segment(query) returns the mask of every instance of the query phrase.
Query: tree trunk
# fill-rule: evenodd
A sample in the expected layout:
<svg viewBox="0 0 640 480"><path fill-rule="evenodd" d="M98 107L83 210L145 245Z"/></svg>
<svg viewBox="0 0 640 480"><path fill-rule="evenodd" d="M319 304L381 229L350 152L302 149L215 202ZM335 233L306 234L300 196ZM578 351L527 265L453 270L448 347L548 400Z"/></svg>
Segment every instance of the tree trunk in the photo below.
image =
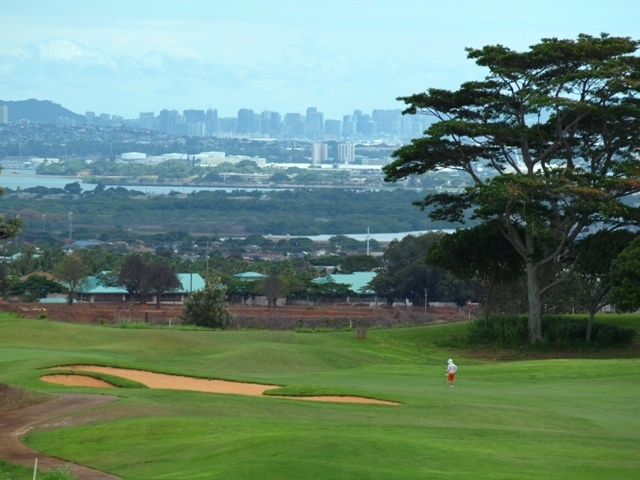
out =
<svg viewBox="0 0 640 480"><path fill-rule="evenodd" d="M527 283L529 308L528 333L529 343L534 343L537 341L542 339L541 326L541 313L542 309L539 266L536 266L530 263L527 263Z"/></svg>
<svg viewBox="0 0 640 480"><path fill-rule="evenodd" d="M594 321L595 311L592 307L589 310L589 317L586 335L586 341L589 342L591 341L593 323Z"/></svg>

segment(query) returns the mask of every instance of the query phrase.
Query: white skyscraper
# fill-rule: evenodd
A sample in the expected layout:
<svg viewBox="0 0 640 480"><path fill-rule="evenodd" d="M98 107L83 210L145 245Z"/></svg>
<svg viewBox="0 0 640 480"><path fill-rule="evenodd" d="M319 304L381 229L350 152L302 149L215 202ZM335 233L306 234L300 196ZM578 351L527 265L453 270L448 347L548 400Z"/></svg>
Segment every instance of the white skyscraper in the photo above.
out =
<svg viewBox="0 0 640 480"><path fill-rule="evenodd" d="M338 162L347 164L354 163L355 159L355 145L351 143L344 143L342 144L338 144Z"/></svg>
<svg viewBox="0 0 640 480"><path fill-rule="evenodd" d="M312 146L312 164L315 165L321 164L327 160L327 144L320 142L315 142Z"/></svg>
<svg viewBox="0 0 640 480"><path fill-rule="evenodd" d="M9 120L8 119L8 107L7 105L4 105L0 106L0 124L8 124Z"/></svg>

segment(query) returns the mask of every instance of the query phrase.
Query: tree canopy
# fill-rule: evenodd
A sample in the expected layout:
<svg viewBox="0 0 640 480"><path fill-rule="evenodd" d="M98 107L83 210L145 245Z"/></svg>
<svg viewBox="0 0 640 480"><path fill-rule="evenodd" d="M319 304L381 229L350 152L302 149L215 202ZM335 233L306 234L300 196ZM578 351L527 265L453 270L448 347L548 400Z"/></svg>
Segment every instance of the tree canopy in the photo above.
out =
<svg viewBox="0 0 640 480"><path fill-rule="evenodd" d="M466 82L456 91L432 88L423 93L398 98L408 105L405 113L428 113L436 119L422 137L396 151L393 162L385 167L386 181L396 181L413 175L445 169L459 170L469 175L474 184L460 193L439 192L428 195L417 205L432 208L431 219L463 222L468 217L482 221L493 221L526 264L529 311L528 333L531 343L541 338L542 295L553 285L553 263L587 226L600 222L605 225L633 222L640 218L639 211L623 202L624 197L640 191L640 161L636 155L640 144L640 58L634 55L640 42L624 37L613 37L606 34L596 37L582 34L576 39L547 38L520 53L501 45L489 45L479 49L467 49L468 58L490 71L484 80Z"/></svg>

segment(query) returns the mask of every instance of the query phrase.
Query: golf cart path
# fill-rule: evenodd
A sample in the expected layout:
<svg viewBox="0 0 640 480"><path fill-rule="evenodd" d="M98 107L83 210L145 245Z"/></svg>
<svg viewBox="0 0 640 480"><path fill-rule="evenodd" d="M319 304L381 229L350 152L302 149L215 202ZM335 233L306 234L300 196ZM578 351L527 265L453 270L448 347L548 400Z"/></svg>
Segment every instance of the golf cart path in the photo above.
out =
<svg viewBox="0 0 640 480"><path fill-rule="evenodd" d="M45 470L53 468L69 467L70 471L82 480L114 480L120 478L99 471L40 453L25 446L19 440L19 436L24 434L37 424L53 418L80 410L102 406L114 401L116 397L104 395L80 394L63 394L57 399L38 405L10 411L0 414L0 457L5 460L33 468L35 459L38 458L38 470Z"/></svg>

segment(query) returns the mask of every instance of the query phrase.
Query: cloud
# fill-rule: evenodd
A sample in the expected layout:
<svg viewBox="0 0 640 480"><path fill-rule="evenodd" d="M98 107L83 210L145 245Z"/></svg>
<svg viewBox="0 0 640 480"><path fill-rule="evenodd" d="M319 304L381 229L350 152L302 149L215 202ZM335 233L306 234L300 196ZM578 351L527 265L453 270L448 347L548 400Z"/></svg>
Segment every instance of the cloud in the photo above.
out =
<svg viewBox="0 0 640 480"><path fill-rule="evenodd" d="M445 74L442 68L429 68L422 57L389 55L367 60L355 58L345 50L329 48L311 37L285 47L280 60L260 62L252 66L204 61L187 53L183 55L154 51L135 58L131 56L115 56L64 38L40 41L13 52L0 55L0 81L3 85L3 96L8 99L37 98L52 100L80 113L90 110L135 117L139 111L158 111L162 108L218 108L222 115L233 115L241 108L266 109L282 112L302 111L310 105L327 112L324 118L336 118L354 109L399 108L393 98L422 90Z"/></svg>

